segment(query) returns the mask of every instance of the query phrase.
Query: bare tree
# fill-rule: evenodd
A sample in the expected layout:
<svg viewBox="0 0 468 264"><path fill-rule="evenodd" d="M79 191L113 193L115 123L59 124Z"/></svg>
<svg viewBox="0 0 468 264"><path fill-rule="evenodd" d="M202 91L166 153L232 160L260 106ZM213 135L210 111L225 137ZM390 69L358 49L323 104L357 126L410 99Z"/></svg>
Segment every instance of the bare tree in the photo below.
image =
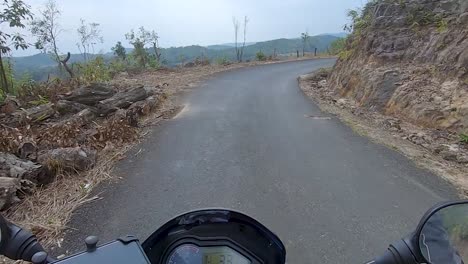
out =
<svg viewBox="0 0 468 264"><path fill-rule="evenodd" d="M152 44L155 55L158 63L160 62L161 58L161 52L159 44L159 37L157 33L154 30L149 33L149 42Z"/></svg>
<svg viewBox="0 0 468 264"><path fill-rule="evenodd" d="M235 43L234 41L235 46L236 58L239 63L240 61L240 50L238 46L238 37L239 27L240 25L238 20L234 17L232 18L233 22L234 29Z"/></svg>
<svg viewBox="0 0 468 264"><path fill-rule="evenodd" d="M239 33L240 22L238 21L236 17L233 17L234 34L235 38L235 46L236 58L238 62L242 62L243 58L243 55L246 42L247 27L248 21L249 21L247 16L244 17L243 34L243 43L241 47L239 47L238 37Z"/></svg>
<svg viewBox="0 0 468 264"><path fill-rule="evenodd" d="M306 45L308 42L310 37L307 31L305 33L301 33L302 45L303 56L305 56L305 51Z"/></svg>
<svg viewBox="0 0 468 264"><path fill-rule="evenodd" d="M244 22L243 39L243 43L240 53L240 62L242 62L243 58L244 50L246 42L247 26L249 20L247 16L245 16L244 18Z"/></svg>
<svg viewBox="0 0 468 264"><path fill-rule="evenodd" d="M48 0L45 5L43 10L40 11L40 18L33 20L32 25L31 31L34 36L37 37L37 41L35 44L36 48L42 50L46 53L50 53L53 59L58 63L59 67L63 66L68 73L73 78L74 75L72 70L68 67L67 63L70 58L70 53L63 59L61 58L57 44L57 39L60 34L62 30L58 22L60 17L61 13L57 6L55 0Z"/></svg>
<svg viewBox="0 0 468 264"><path fill-rule="evenodd" d="M83 56L85 61L88 61L91 48L94 54L94 46L98 43L103 43L103 38L102 38L98 23L92 23L86 24L86 21L84 19L80 19L81 25L77 30L78 35L79 33L80 41L77 45L78 49L79 49Z"/></svg>

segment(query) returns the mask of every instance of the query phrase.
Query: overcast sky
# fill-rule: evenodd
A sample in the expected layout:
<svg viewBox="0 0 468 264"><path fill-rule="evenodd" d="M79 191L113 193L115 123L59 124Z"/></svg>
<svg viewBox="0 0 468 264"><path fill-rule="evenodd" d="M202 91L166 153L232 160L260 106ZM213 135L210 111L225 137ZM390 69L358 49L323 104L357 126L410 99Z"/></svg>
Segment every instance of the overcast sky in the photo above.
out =
<svg viewBox="0 0 468 264"><path fill-rule="evenodd" d="M76 46L78 39L76 30L82 18L89 22L96 22L100 24L104 40L103 44L96 47L95 51L107 52L118 41L122 41L125 46L129 46L124 36L130 29L143 26L147 29L156 30L160 37L160 43L162 47L183 46L195 44L202 45L218 44L233 42L233 32L232 17L236 16L241 21L245 15L249 17L247 42L253 42L281 38L290 38L299 37L301 32L308 30L310 35L342 32L343 25L347 23L346 10L362 6L366 0L127 0L57 0L57 4L62 12L60 22L63 31L59 37L59 47L62 52L70 51L75 53L79 52ZM36 14L46 0L23 0L32 7L32 11ZM15 52L14 55L28 55L38 53L33 47L24 52ZM27 38L33 43L33 38Z"/></svg>

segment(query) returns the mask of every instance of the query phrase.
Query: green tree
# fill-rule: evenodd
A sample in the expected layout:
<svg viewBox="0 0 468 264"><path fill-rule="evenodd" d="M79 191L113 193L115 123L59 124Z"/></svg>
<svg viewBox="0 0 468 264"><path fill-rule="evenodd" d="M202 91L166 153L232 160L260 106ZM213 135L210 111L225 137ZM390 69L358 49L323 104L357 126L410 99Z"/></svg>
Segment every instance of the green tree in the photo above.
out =
<svg viewBox="0 0 468 264"><path fill-rule="evenodd" d="M64 59L60 56L59 51L57 44L57 39L60 34L62 30L58 21L60 17L61 13L55 1L56 0L49 0L45 4L44 9L40 11L40 17L32 21L32 25L31 32L37 39L35 44L36 48L42 50L46 53L51 54L53 59L58 63L59 67L63 66L70 75L70 78L74 76L72 70L68 67L67 63L70 58L70 52Z"/></svg>
<svg viewBox="0 0 468 264"><path fill-rule="evenodd" d="M94 45L98 43L103 43L103 38L102 38L98 23L92 23L86 24L86 21L84 19L80 19L81 25L77 30L78 36L79 34L80 42L76 44L78 48L83 55L85 62L89 59L88 57L91 51L89 50L93 49L94 54Z"/></svg>
<svg viewBox="0 0 468 264"><path fill-rule="evenodd" d="M259 61L266 61L266 59L267 59L265 54L261 51L260 51L256 53L256 59Z"/></svg>
<svg viewBox="0 0 468 264"><path fill-rule="evenodd" d="M146 67L146 64L147 66L149 60L149 56L145 46L149 41L148 34L147 36L147 31L145 31L144 27L140 27L138 32L136 34L134 30L132 30L126 34L126 38L129 42L134 48L132 54L135 59L140 67Z"/></svg>
<svg viewBox="0 0 468 264"><path fill-rule="evenodd" d="M2 4L3 8L0 12L0 25L2 29L0 32L0 76L2 93L10 93L10 85L8 81L7 74L8 68L11 67L4 62L4 57L10 54L12 47L16 50L29 48L25 40L23 35L19 33L8 33L3 31L5 23L10 30L25 28L25 21L32 19L32 14L30 11L30 7L21 0L4 0Z"/></svg>
<svg viewBox="0 0 468 264"><path fill-rule="evenodd" d="M119 58L125 61L127 56L126 53L126 49L125 49L120 41L118 41L116 45L113 47L112 48L113 53Z"/></svg>

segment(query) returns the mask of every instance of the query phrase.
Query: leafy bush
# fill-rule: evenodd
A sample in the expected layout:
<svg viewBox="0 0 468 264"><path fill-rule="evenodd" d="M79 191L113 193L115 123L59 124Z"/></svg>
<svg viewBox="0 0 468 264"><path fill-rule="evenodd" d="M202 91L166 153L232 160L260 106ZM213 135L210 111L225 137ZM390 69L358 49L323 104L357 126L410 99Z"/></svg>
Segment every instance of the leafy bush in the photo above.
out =
<svg viewBox="0 0 468 264"><path fill-rule="evenodd" d="M259 61L266 61L267 58L265 54L261 51L260 51L256 53L256 59Z"/></svg>
<svg viewBox="0 0 468 264"><path fill-rule="evenodd" d="M148 59L148 66L153 69L158 69L162 66L161 65L156 56L157 55L151 54Z"/></svg>
<svg viewBox="0 0 468 264"><path fill-rule="evenodd" d="M115 76L117 73L122 72L128 70L128 66L126 62L120 59L115 59L110 62L108 68L109 66L109 72L111 76Z"/></svg>
<svg viewBox="0 0 468 264"><path fill-rule="evenodd" d="M460 142L467 144L468 144L468 134L462 133L460 135Z"/></svg>
<svg viewBox="0 0 468 264"><path fill-rule="evenodd" d="M348 60L351 56L353 54L353 50L352 49L350 50L345 50L341 51L338 55L341 60Z"/></svg>
<svg viewBox="0 0 468 264"><path fill-rule="evenodd" d="M216 64L221 65L227 65L231 64L230 60L225 56L224 57L220 57L216 59Z"/></svg>
<svg viewBox="0 0 468 264"><path fill-rule="evenodd" d="M441 19L441 20L437 22L437 31L440 33L442 33L448 30L448 24L447 20L443 19Z"/></svg>
<svg viewBox="0 0 468 264"><path fill-rule="evenodd" d="M345 48L346 42L346 38L339 38L330 44L330 49L329 51L331 55L336 55L341 53Z"/></svg>
<svg viewBox="0 0 468 264"><path fill-rule="evenodd" d="M99 56L92 60L87 63L83 64L79 63L75 64L78 69L78 73L77 75L80 80L86 83L96 82L103 81L109 81L111 78L111 72L108 65L104 61L103 57Z"/></svg>
<svg viewBox="0 0 468 264"><path fill-rule="evenodd" d="M443 20L442 16L439 14L435 14L433 11L421 6L422 7L413 8L410 10L407 16L407 23L413 28L420 26L437 25L438 27L440 23L445 24L447 27L446 23L442 22Z"/></svg>

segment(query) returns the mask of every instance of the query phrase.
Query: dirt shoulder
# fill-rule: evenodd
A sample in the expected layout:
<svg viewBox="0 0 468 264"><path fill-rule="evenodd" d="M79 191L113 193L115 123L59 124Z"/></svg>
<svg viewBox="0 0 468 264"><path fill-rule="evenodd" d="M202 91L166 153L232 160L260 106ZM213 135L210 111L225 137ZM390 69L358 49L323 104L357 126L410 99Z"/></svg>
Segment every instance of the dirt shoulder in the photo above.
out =
<svg viewBox="0 0 468 264"><path fill-rule="evenodd" d="M324 69L307 75L300 76L298 80L302 91L310 98L316 102L323 111L334 114L353 129L357 133L367 137L377 143L385 145L400 152L415 162L417 166L428 170L438 175L455 186L459 191L459 195L464 198L468 197L468 146L460 141L458 135L447 131L432 129L425 129L399 119L395 117L388 116L362 108L350 99L341 98L328 87L327 78L331 69Z"/></svg>

